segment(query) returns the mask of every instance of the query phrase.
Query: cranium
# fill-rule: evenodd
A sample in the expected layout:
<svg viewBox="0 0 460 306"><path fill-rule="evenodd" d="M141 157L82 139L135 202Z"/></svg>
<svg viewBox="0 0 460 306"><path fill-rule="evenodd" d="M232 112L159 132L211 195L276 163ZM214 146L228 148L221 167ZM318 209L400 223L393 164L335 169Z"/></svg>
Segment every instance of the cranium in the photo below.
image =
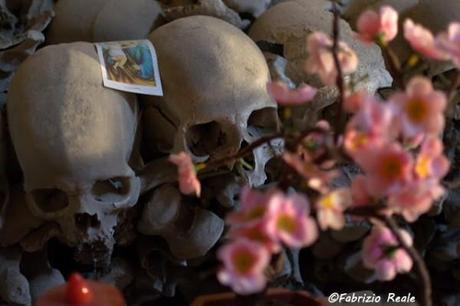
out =
<svg viewBox="0 0 460 306"><path fill-rule="evenodd" d="M150 36L158 54L161 75L164 86L164 97L148 97L147 101L150 106L144 119L145 138L153 144L159 152L165 153L185 151L193 157L194 161L215 160L237 152L244 143L249 143L266 133L275 132L278 128L276 105L267 92L266 85L269 80L269 71L263 55L257 47L243 32L227 23L215 18L203 16L194 16L176 20L155 30ZM262 184L266 178L264 171L265 164L270 157L267 145L254 152L255 171L246 172L249 182L254 185Z"/></svg>
<svg viewBox="0 0 460 306"><path fill-rule="evenodd" d="M316 76L308 75L304 70L305 61L308 57L306 43L308 35L316 31L332 34L333 14L327 10L331 2L322 0L288 0L280 3L269 9L255 21L249 32L250 37L257 42L261 41L280 44L284 45L284 56L287 61L285 74L296 84L306 83L320 88L315 100L306 105L307 110L301 114L305 115L302 126L315 123L315 118L308 118L336 100L338 93L335 87L323 86ZM357 71L358 77L367 77L364 81L359 83L359 87L366 89L373 94L377 89L391 85L392 79L385 67L384 60L377 45L373 44L368 45L359 41L347 23L341 19L340 23L341 33L341 39L347 43L358 55L360 61ZM266 57L273 62L273 55L267 52Z"/></svg>
<svg viewBox="0 0 460 306"><path fill-rule="evenodd" d="M61 0L56 4L55 13L56 16L47 35L48 42L53 44L80 41L88 41L92 42L121 40L140 39L145 38L159 21L161 10L160 5L154 0Z"/></svg>
<svg viewBox="0 0 460 306"><path fill-rule="evenodd" d="M77 258L84 263L107 260L115 243L114 235L118 221L119 213L133 206L137 201L140 191L140 181L128 164L132 150L137 124L136 96L103 87L100 66L94 46L88 43L74 43L46 47L27 60L19 69L14 79L9 93L7 109L11 136L24 176L24 185L27 205L33 214L43 220L58 222L61 229L60 239L70 246L78 246Z"/></svg>

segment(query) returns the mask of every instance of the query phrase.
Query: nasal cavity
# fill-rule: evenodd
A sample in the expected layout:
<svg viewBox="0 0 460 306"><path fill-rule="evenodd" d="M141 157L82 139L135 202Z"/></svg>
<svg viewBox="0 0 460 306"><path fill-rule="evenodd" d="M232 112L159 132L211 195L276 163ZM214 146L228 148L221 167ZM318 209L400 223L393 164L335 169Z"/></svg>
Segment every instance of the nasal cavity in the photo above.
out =
<svg viewBox="0 0 460 306"><path fill-rule="evenodd" d="M82 213L80 214L76 214L75 217L75 221L76 227L83 231L89 228L99 228L100 226L100 222L97 217L97 215L91 215L86 213Z"/></svg>

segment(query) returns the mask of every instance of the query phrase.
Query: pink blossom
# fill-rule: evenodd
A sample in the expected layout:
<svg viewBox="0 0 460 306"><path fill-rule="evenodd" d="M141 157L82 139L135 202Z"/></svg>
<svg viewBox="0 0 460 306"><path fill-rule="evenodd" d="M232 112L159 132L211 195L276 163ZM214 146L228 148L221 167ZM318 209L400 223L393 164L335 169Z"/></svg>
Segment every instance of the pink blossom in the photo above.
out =
<svg viewBox="0 0 460 306"><path fill-rule="evenodd" d="M436 44L442 51L446 53L456 66L458 68L460 68L460 22L453 22L449 24L447 32L439 34L436 39Z"/></svg>
<svg viewBox="0 0 460 306"><path fill-rule="evenodd" d="M184 152L179 153L170 155L169 161L173 163L178 166L179 186L180 190L182 193L187 195L194 194L199 197L201 193L201 185L196 175L196 172L192 161L190 156Z"/></svg>
<svg viewBox="0 0 460 306"><path fill-rule="evenodd" d="M405 137L412 138L420 134L428 134L437 135L444 129L444 117L443 112L446 107L447 101L445 94L440 91L434 90L431 81L424 77L418 76L410 79L405 93L395 93L390 99L391 103L400 114L400 119L402 132Z"/></svg>
<svg viewBox="0 0 460 306"><path fill-rule="evenodd" d="M382 6L378 13L372 10L367 10L362 13L359 17L357 21L357 29L360 37L363 41L370 42L376 41L382 43L387 43L395 38L398 32L398 12L389 6Z"/></svg>
<svg viewBox="0 0 460 306"><path fill-rule="evenodd" d="M394 124L395 120L394 112L391 108L375 99L374 97L367 95L362 97L361 106L347 125L344 142L344 146L347 152L356 160L362 155L362 151L371 148L376 148L384 145L396 138L398 127Z"/></svg>
<svg viewBox="0 0 460 306"><path fill-rule="evenodd" d="M411 19L407 19L404 23L404 36L414 50L427 57L433 59L439 60L443 60L447 59L447 55L443 52L436 46L434 36L429 30L418 24L415 24Z"/></svg>
<svg viewBox="0 0 460 306"><path fill-rule="evenodd" d="M282 156L285 163L293 169L300 175L306 179L309 187L316 190L320 192L324 192L332 179L337 176L337 171L325 171L321 169L315 164L313 159L310 153L306 151L296 153L292 153L288 151L285 151Z"/></svg>
<svg viewBox="0 0 460 306"><path fill-rule="evenodd" d="M307 39L307 48L309 55L308 59L307 59L305 68L308 73L314 74L314 73L318 74L320 78L325 85L335 85L337 78L337 72L332 52L333 43L329 36L320 32L316 32L309 35ZM358 63L358 58L354 51L344 42L340 42L338 55L340 64L344 74L348 74L352 73L357 69Z"/></svg>
<svg viewBox="0 0 460 306"><path fill-rule="evenodd" d="M281 246L277 241L273 240L271 236L267 232L267 226L266 222L261 222L248 226L232 226L229 232L229 237L235 239L239 239L243 238L260 244L264 246L268 251L272 253L276 253L281 250Z"/></svg>
<svg viewBox="0 0 460 306"><path fill-rule="evenodd" d="M262 245L243 239L232 242L222 247L218 252L217 257L223 262L224 266L217 274L218 279L222 284L230 286L237 294L246 295L256 293L263 290L267 281L264 275L264 271L268 265L270 260L270 254Z"/></svg>
<svg viewBox="0 0 460 306"><path fill-rule="evenodd" d="M367 178L363 175L357 175L353 180L351 185L352 203L357 206L371 204L372 200L372 196L369 193L367 189L367 182L366 184Z"/></svg>
<svg viewBox="0 0 460 306"><path fill-rule="evenodd" d="M246 226L250 227L264 222L267 217L267 211L268 203L273 195L274 191L264 192L260 192L256 190L253 190L248 187L244 187L240 195L240 209L236 211L229 214L226 219L227 223L232 224L230 225Z"/></svg>
<svg viewBox="0 0 460 306"><path fill-rule="evenodd" d="M363 243L362 254L363 262L365 266L371 269L374 269L379 280L388 281L394 279L397 273L405 273L410 271L413 265L411 257L400 247L396 237L394 235L388 228L380 225L373 226L373 228L369 236L366 237ZM401 235L407 244L412 245L412 238L408 232L403 230L400 230Z"/></svg>
<svg viewBox="0 0 460 306"><path fill-rule="evenodd" d="M280 105L300 105L312 100L317 93L317 89L312 87L308 85L303 85L298 88L294 89L289 88L285 83L278 81L273 82L268 82L267 87L268 91L273 97Z"/></svg>
<svg viewBox="0 0 460 306"><path fill-rule="evenodd" d="M405 183L409 182L412 177L413 161L411 155L407 152L397 143L392 143L380 148L370 149L363 153L362 157L357 161L366 173L367 177L367 190L373 195L377 196L386 195L402 188Z"/></svg>
<svg viewBox="0 0 460 306"><path fill-rule="evenodd" d="M400 213L408 222L413 222L418 219L419 216L429 211L432 206L434 200L440 197L444 192L444 188L436 182L429 181L417 180L405 185L401 190L390 195L388 199L388 205L392 213Z"/></svg>
<svg viewBox="0 0 460 306"><path fill-rule="evenodd" d="M421 149L416 159L415 166L415 173L417 178L422 179L432 179L439 180L444 177L447 173L449 169L450 164L448 160L443 154L443 146L442 142L439 138L433 137L428 137L422 144Z"/></svg>
<svg viewBox="0 0 460 306"><path fill-rule="evenodd" d="M270 213L270 217L267 224L267 231L272 238L281 242L290 247L305 247L311 245L317 238L318 234L318 230L314 221L309 215L309 205L308 201L305 197L298 194L294 194L287 196L281 193L277 193L272 197L269 205Z"/></svg>
<svg viewBox="0 0 460 306"><path fill-rule="evenodd" d="M370 95L364 90L359 90L359 91L351 93L346 95L344 103L344 110L350 113L354 113L358 112L366 101L367 98L369 97L373 98L374 97Z"/></svg>
<svg viewBox="0 0 460 306"><path fill-rule="evenodd" d="M317 209L317 217L319 225L322 230L325 230L329 228L336 230L340 230L345 224L344 210L351 204L351 197L350 190L345 188L341 188L330 192L320 197L316 205Z"/></svg>

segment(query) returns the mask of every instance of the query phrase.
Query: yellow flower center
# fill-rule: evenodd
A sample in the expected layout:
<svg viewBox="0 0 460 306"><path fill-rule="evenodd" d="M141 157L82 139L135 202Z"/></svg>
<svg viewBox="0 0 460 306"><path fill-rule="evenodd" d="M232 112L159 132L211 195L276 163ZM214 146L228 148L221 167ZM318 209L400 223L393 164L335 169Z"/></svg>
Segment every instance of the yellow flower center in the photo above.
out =
<svg viewBox="0 0 460 306"><path fill-rule="evenodd" d="M292 233L296 230L296 223L293 217L288 215L282 215L278 217L277 224L277 228L281 231Z"/></svg>
<svg viewBox="0 0 460 306"><path fill-rule="evenodd" d="M233 259L234 267L236 272L243 274L244 274L250 271L256 260L254 255L250 252L247 250L238 250L235 255L234 253Z"/></svg>
<svg viewBox="0 0 460 306"><path fill-rule="evenodd" d="M429 175L430 171L430 159L426 156L420 156L417 162L415 169L416 173L421 177L419 178L425 178Z"/></svg>
<svg viewBox="0 0 460 306"><path fill-rule="evenodd" d="M425 101L419 99L415 99L408 102L405 107L405 110L408 116L408 117L412 122L419 123L423 122L429 114L429 111Z"/></svg>
<svg viewBox="0 0 460 306"><path fill-rule="evenodd" d="M332 193L329 194L323 197L320 201L320 206L321 206L326 209L332 209L334 208L335 198L334 194Z"/></svg>

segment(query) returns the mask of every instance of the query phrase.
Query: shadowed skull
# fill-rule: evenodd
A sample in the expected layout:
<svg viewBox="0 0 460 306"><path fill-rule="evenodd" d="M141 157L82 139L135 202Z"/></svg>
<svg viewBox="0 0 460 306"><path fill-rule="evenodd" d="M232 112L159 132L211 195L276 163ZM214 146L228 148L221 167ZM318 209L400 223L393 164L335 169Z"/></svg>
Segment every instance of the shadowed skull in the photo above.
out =
<svg viewBox="0 0 460 306"><path fill-rule="evenodd" d="M136 204L140 190L140 182L128 164L132 151L137 124L136 96L102 87L102 76L94 45L87 43L75 43L46 47L30 58L20 67L10 89L8 105L8 115L12 140L24 175L24 185L28 205L33 214L44 220L58 222L62 233L58 237L71 247L77 247L77 260L86 263L100 262L108 263L115 241L114 237L120 213Z"/></svg>
<svg viewBox="0 0 460 306"><path fill-rule="evenodd" d="M237 152L243 146L254 141L265 134L276 132L278 128L276 104L267 93L266 85L269 80L269 71L263 55L256 45L239 29L219 19L203 16L194 16L179 19L155 30L149 37L157 50L161 75L164 86L164 97L148 97L149 106L145 113L145 139L156 147L156 150L165 153L185 151L191 155L194 161L216 160ZM270 153L266 146L256 150L252 159L254 171L245 172L249 183L253 185L260 185L266 180L265 164L270 158Z"/></svg>

